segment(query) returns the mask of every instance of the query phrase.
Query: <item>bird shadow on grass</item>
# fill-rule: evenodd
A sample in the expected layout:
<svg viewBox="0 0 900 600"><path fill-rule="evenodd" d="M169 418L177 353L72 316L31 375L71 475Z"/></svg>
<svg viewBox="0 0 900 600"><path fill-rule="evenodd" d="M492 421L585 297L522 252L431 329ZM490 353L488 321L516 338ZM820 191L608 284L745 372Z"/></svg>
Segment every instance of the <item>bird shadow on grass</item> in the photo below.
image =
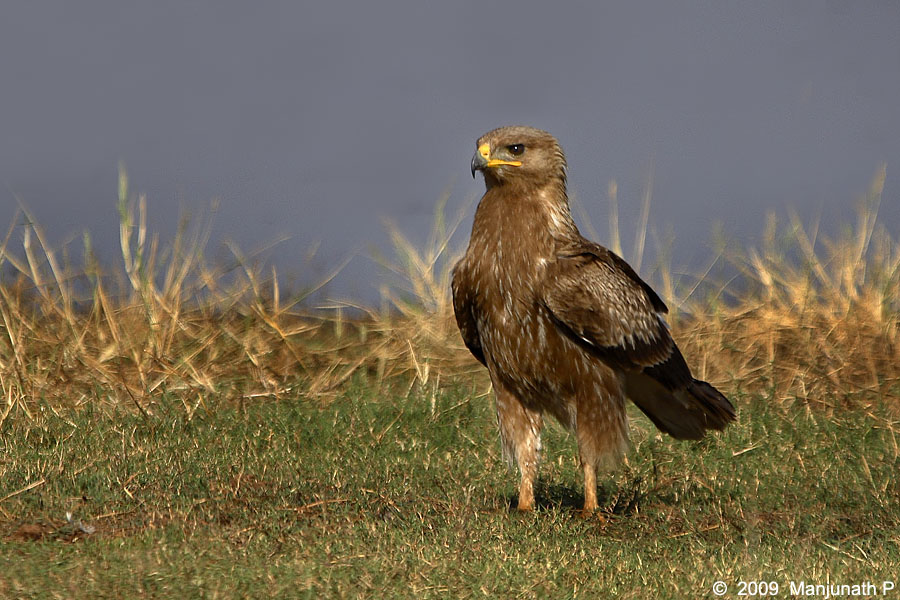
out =
<svg viewBox="0 0 900 600"><path fill-rule="evenodd" d="M610 484L598 487L598 500L602 512L609 514L623 516L636 514L645 495L642 489L642 477L629 479L620 486ZM535 487L535 506L536 510L565 509L573 511L580 511L584 503L584 496L583 491L580 487L560 483L548 482L538 478ZM507 503L510 510L515 511L518 505L518 494L513 494L507 497Z"/></svg>

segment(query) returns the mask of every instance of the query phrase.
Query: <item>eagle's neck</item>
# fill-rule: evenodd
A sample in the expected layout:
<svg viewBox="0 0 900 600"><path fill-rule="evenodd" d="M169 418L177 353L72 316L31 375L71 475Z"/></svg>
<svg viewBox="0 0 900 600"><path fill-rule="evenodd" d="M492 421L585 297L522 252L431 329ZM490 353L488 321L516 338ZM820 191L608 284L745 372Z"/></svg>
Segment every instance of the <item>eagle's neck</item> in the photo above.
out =
<svg viewBox="0 0 900 600"><path fill-rule="evenodd" d="M475 281L479 281L484 295L504 300L490 305L497 310L502 310L507 317L514 312L513 305L517 302L533 303L536 283L542 278L547 265L555 261L560 247L577 238L578 232L570 213L563 186L556 185L525 189L504 184L490 187L482 198L477 208L466 259Z"/></svg>
<svg viewBox="0 0 900 600"><path fill-rule="evenodd" d="M565 180L559 181L555 179L552 183L540 189L536 194L547 216L550 226L551 235L557 239L573 239L581 236L572 216L566 190Z"/></svg>
<svg viewBox="0 0 900 600"><path fill-rule="evenodd" d="M512 182L489 186L479 205L476 215L476 229L480 221L486 227L501 225L498 234L523 236L523 240L564 240L581 237L572 217L566 191L566 183L564 179L555 178L540 185L519 184Z"/></svg>

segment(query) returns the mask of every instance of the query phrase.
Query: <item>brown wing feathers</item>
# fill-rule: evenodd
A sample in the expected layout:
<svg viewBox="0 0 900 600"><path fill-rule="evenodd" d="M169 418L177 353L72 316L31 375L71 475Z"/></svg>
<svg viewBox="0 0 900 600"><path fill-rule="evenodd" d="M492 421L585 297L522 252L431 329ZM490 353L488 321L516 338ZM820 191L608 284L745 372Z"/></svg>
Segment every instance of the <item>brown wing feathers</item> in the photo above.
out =
<svg viewBox="0 0 900 600"><path fill-rule="evenodd" d="M590 251L573 256L564 254L548 270L545 282L544 303L557 326L590 350L627 368L650 367L667 361L672 355L674 343L658 313L666 311L665 305L631 269L623 270L618 262L628 264L604 248L591 244Z"/></svg>
<svg viewBox="0 0 900 600"><path fill-rule="evenodd" d="M451 285L453 305L456 321L465 345L473 355L481 364L486 366L486 361L477 328L477 324L473 310L473 304L471 296L472 291L460 270L454 268Z"/></svg>
<svg viewBox="0 0 900 600"><path fill-rule="evenodd" d="M626 390L629 397L660 429L679 439L699 439L707 429L721 429L735 417L734 407L720 392L706 382L694 379L686 362L671 337L661 315L667 307L650 287L618 256L602 247L592 244L588 251L562 256L548 272L544 303L557 327L588 352L620 367L626 372Z"/></svg>

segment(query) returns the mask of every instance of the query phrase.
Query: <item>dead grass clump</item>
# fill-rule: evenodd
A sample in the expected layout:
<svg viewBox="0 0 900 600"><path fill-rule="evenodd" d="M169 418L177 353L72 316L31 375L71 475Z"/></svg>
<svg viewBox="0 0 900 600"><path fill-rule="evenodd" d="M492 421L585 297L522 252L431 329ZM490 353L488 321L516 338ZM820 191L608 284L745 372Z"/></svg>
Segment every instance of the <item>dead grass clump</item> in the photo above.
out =
<svg viewBox="0 0 900 600"><path fill-rule="evenodd" d="M190 233L185 222L171 247L161 251L158 237L148 234L146 199L129 200L127 178L123 170L120 175L119 205L122 272L119 277L103 273L93 256L89 236L84 237L84 268L77 272L67 261L61 262L38 226L26 211L21 225L22 253L13 252L9 245L18 228L15 217L0 248L0 364L1 422L16 408L29 419L38 404L52 409L93 402L130 405L143 412L152 410L153 399L168 393L191 415L211 396L240 399L259 395L276 396L291 391L299 376L320 368L302 349L304 339L319 330L322 321L298 312L295 300L281 304L276 274L265 285L237 252L237 269L213 269L202 260L209 234L209 224Z"/></svg>
<svg viewBox="0 0 900 600"><path fill-rule="evenodd" d="M898 310L900 306L900 246L876 220L886 174L882 166L866 197L859 202L857 224L836 239L817 239L817 227L804 228L795 212L790 212L788 228L780 228L770 213L762 247L731 258L741 271L738 281L731 286L741 291L705 307L692 306L691 318L677 322L678 333L687 353L713 380L754 393L766 392L781 400L799 399L830 407L849 401L870 402L888 398L896 402L900 372L898 341Z"/></svg>
<svg viewBox="0 0 900 600"><path fill-rule="evenodd" d="M301 395L323 398L357 375L380 387L387 382L439 386L451 380L477 376L486 387L488 379L464 347L456 329L449 292L450 272L455 259L449 243L464 211L448 227L444 220L444 200L438 204L431 239L419 249L394 227L390 229L396 257L381 262L397 280L382 287L382 304L376 308L341 301L312 311L300 303L308 294L282 301L276 270L264 276L234 247L235 265L230 269L212 268L202 258L210 226L190 231L185 223L171 246L161 251L158 237L148 234L145 197L130 200L125 172L120 175L119 205L122 276L101 273L85 236L85 267L77 272L51 248L38 225L25 213L24 223L10 226L0 250L0 423L16 413L32 419L38 406L127 405L142 412L153 411L161 398L171 397L190 416L212 398L236 400ZM681 290L669 268L659 273L674 333L696 372L730 393L762 393L782 401L797 399L830 408L847 401L871 402L898 396L898 331L900 244L875 222L884 182L883 168L860 206L858 223L842 236L826 240L792 213L786 228L770 217L762 248L720 256L739 273L726 285L716 285L708 275ZM11 250L11 239L21 230L21 251Z"/></svg>

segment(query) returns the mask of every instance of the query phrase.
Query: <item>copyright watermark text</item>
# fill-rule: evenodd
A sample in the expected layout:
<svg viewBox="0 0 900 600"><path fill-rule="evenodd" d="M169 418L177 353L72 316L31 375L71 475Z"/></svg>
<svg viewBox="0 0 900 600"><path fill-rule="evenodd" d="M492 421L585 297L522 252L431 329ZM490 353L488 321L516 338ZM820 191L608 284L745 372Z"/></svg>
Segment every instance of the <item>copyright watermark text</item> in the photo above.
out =
<svg viewBox="0 0 900 600"><path fill-rule="evenodd" d="M882 597L895 594L895 582L887 580L879 582L868 581L852 583L816 583L803 580L793 580L783 583L776 581L763 581L738 581L731 585L724 581L715 581L711 589L714 596L724 596L728 594L741 597L772 597L785 596L805 598L818 598L826 600L833 598L849 598Z"/></svg>

